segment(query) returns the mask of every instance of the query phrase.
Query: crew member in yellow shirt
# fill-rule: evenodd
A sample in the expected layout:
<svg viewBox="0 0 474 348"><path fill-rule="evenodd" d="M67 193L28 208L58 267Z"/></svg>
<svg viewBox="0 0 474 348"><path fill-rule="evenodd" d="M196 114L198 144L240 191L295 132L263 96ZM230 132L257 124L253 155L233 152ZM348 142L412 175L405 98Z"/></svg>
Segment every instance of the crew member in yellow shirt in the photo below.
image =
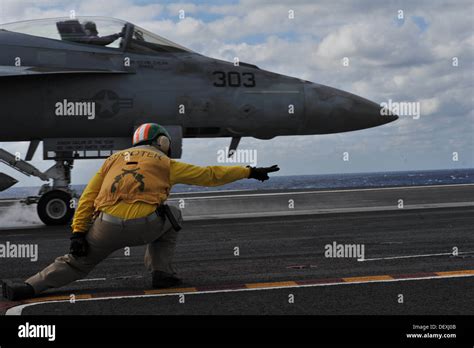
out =
<svg viewBox="0 0 474 348"><path fill-rule="evenodd" d="M200 167L170 159L170 147L171 139L166 129L155 123L145 123L136 129L133 138L133 147L116 153L109 157L88 184L81 197L72 224L73 233L69 254L59 257L43 270L19 284L5 279L2 284L3 296L11 300L18 300L31 297L47 289L61 287L84 277L99 263L114 251L125 247L147 244L145 256L145 265L152 274L152 287L157 288L171 287L180 284L180 279L176 277L172 263L179 229L182 219L180 209L165 204L172 186L176 184L184 184L204 186L215 186L222 185L246 178L252 178L263 181L269 179L268 173L278 171L278 167L259 168L236 166L216 166Z"/></svg>

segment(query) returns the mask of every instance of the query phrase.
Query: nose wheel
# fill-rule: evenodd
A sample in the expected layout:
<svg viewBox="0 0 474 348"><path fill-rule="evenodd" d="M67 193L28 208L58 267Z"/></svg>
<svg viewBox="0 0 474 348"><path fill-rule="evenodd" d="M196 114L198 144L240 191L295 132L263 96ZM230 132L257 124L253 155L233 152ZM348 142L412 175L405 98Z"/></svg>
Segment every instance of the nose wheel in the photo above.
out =
<svg viewBox="0 0 474 348"><path fill-rule="evenodd" d="M37 212L42 222L48 225L64 225L70 222L74 214L74 208L71 208L72 204L72 196L68 193L64 191L60 190L53 190L42 195L38 202L37 207Z"/></svg>

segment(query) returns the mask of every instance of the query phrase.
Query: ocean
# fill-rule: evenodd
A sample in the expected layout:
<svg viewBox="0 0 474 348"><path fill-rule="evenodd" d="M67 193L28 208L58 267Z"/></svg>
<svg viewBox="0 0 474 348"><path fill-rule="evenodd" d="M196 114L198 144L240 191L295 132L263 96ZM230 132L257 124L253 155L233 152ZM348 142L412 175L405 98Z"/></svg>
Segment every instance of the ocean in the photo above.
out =
<svg viewBox="0 0 474 348"><path fill-rule="evenodd" d="M255 180L242 180L222 186L216 187L203 187L184 185L175 185L171 193L237 190L280 190L321 189L363 188L384 187L413 186L455 184L469 184L474 183L474 169L457 169L441 170L419 171L408 171L369 173L336 174L314 175L274 176L269 180L263 183ZM13 198L22 198L37 195L40 186L35 187L13 187L0 193L0 199ZM85 187L85 185L73 185L73 187L79 194Z"/></svg>

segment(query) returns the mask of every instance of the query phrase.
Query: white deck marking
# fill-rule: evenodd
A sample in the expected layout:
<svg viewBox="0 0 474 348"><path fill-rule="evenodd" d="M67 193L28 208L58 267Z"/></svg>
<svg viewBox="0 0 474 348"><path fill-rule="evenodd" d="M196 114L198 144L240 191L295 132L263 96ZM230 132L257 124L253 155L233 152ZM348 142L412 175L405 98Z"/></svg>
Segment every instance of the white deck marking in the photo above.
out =
<svg viewBox="0 0 474 348"><path fill-rule="evenodd" d="M83 282L98 281L104 281L107 279L105 278L89 278L87 279L81 279L74 281L77 282Z"/></svg>
<svg viewBox="0 0 474 348"><path fill-rule="evenodd" d="M278 91L266 90L263 90L259 91L244 91L245 94L298 94L301 92L299 91Z"/></svg>
<svg viewBox="0 0 474 348"><path fill-rule="evenodd" d="M444 208L467 207L474 206L474 202L453 202L451 203L433 203L419 204L405 205L404 208L398 208L395 204L390 206L362 207L338 208L328 208L320 209L316 208L312 209L292 210L274 211L270 212L238 213L233 213L210 215L189 215L183 214L183 220L186 221L209 220L219 219L240 218L286 216L309 215L343 213L369 212L382 211L393 211L397 210L401 211L406 210L429 209Z"/></svg>
<svg viewBox="0 0 474 348"><path fill-rule="evenodd" d="M374 283L384 283L408 281L442 279L453 278L474 277L474 274L458 274L454 275L447 275L412 278L385 279L381 280L374 280L333 283L311 284L270 287L236 289L214 290L189 292L182 292L159 294L128 295L124 296L81 299L76 299L75 302L90 301L113 300L121 299L142 298L151 298L171 296L177 296L181 294L190 295L212 294L219 293L244 292L249 291L275 290L284 289L319 287L345 285L365 284ZM42 304L55 303L66 303L71 302L68 300L58 300L54 301L49 301L30 303L17 306L10 308L6 311L5 315L21 315L24 308Z"/></svg>
<svg viewBox="0 0 474 348"><path fill-rule="evenodd" d="M208 196L204 195L200 197L187 197L187 199L222 198L245 197L268 196L291 195L311 194L328 193L353 192L374 191L395 190L399 190L424 189L453 187L470 186L474 186L474 184L449 184L447 185L436 185L414 186L407 186L374 188L354 189L329 190L319 191L319 190L295 192L284 192L262 193L249 194L235 195L224 195ZM178 200L180 198L174 198L174 200Z"/></svg>
<svg viewBox="0 0 474 348"><path fill-rule="evenodd" d="M136 279L140 279L144 277L141 275L131 275L129 276L120 276L108 278L89 278L77 280L74 282L89 282L98 281L115 280L119 280Z"/></svg>
<svg viewBox="0 0 474 348"><path fill-rule="evenodd" d="M449 252L451 253L437 253L429 254L411 255L395 256L366 259L356 260L359 262L373 261L386 260L400 259L417 258L425 257L440 256L449 256L447 255L454 256L458 256L453 254L453 252ZM465 252L460 252L456 253L459 255L464 254L473 254L474 252L474 251L469 251Z"/></svg>

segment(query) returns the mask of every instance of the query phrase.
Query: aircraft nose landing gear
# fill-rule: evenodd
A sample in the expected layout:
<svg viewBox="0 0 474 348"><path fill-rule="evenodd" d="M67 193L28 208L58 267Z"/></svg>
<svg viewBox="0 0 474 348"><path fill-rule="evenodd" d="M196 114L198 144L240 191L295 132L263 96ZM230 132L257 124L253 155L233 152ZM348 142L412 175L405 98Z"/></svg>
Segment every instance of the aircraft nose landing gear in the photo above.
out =
<svg viewBox="0 0 474 348"><path fill-rule="evenodd" d="M37 212L42 222L48 225L65 225L71 220L74 214L73 201L73 197L69 192L58 189L53 189L42 195L39 200L37 206Z"/></svg>
<svg viewBox="0 0 474 348"><path fill-rule="evenodd" d="M57 160L55 165L45 172L46 175L53 179L53 185L52 187L48 184L42 186L39 193L40 198L39 198L37 206L37 212L42 222L48 225L65 225L72 219L75 209L75 195L74 191L70 189L70 184L71 178L70 176L73 165L73 160Z"/></svg>
<svg viewBox="0 0 474 348"><path fill-rule="evenodd" d="M21 201L27 205L37 203L37 212L42 222L48 225L63 225L69 223L74 214L76 199L76 193L70 188L71 178L71 171L73 164L72 153L68 152L56 152L55 164L44 173L32 165L3 149L0 149L0 161L28 176L34 175L44 181L48 181L53 180L52 187L49 183L42 186L39 192L38 196L31 196ZM2 185L8 187L12 185Z"/></svg>

